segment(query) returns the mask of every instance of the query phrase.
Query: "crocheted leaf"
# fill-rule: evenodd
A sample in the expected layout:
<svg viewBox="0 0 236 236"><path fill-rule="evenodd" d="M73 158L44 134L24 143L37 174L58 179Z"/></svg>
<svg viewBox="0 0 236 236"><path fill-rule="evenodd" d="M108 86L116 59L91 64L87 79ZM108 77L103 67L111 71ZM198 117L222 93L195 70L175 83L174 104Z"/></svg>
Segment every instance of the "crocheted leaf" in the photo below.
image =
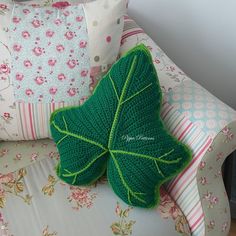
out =
<svg viewBox="0 0 236 236"><path fill-rule="evenodd" d="M157 80L157 75L150 53L144 45L140 45L129 52L116 63L105 77L101 80L94 93L82 106L62 109L54 112L51 118L51 132L60 153L60 162L58 166L57 173L60 178L70 184L79 185L89 184L95 181L105 172L106 168L109 182L116 194L127 203L134 206L149 207L155 206L159 199L159 186L170 178L179 173L186 166L190 159L190 152L187 147L179 142L167 132L160 117L161 99L161 90Z"/></svg>

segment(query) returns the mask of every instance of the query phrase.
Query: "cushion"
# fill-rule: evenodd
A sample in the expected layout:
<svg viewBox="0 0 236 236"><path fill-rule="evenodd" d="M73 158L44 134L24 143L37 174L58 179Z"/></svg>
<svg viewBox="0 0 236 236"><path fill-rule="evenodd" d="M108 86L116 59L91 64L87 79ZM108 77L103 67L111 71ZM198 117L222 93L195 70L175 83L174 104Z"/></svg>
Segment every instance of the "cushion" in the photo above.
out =
<svg viewBox="0 0 236 236"><path fill-rule="evenodd" d="M50 137L49 118L54 109L83 103L91 93L97 81L117 59L124 22L123 17L126 10L125 0L99 0L83 4L77 4L80 2L45 2L43 6L32 2L13 4L9 1L3 0L0 6L0 20L1 24L0 35L0 140L32 140Z"/></svg>
<svg viewBox="0 0 236 236"><path fill-rule="evenodd" d="M160 110L162 102L162 94L151 55L145 45L140 45L131 50L114 65L108 73L100 82L93 94L82 106L60 109L53 113L50 120L52 135L60 155L60 161L57 168L57 174L64 181L73 185L85 185L93 183L107 171L108 180L115 193L125 202L130 205L150 208L155 206L160 198L159 189L160 185L181 172L190 160L191 155L189 149L169 134L165 128L160 117Z"/></svg>

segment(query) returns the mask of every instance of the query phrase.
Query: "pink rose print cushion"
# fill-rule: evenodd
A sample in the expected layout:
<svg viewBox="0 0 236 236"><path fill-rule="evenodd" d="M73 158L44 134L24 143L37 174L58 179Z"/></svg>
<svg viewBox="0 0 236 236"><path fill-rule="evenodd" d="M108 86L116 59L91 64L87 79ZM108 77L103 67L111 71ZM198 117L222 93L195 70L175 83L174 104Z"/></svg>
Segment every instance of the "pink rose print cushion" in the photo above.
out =
<svg viewBox="0 0 236 236"><path fill-rule="evenodd" d="M88 47L88 36L83 9L81 5L71 7L71 6L58 10L59 3L55 8L48 7L42 8L36 8L29 6L16 5L14 9L11 27L12 69L12 74L15 96L16 100L24 102L33 103L42 102L47 103L75 101L90 94L89 85L90 81L89 76L90 65Z"/></svg>
<svg viewBox="0 0 236 236"><path fill-rule="evenodd" d="M86 1L82 0L52 1L42 0L13 2L8 0L1 0L2 7L0 13L0 140L30 140L41 139L50 137L49 121L51 113L59 108L80 105L90 96L98 81L102 76L116 60L119 52L121 37L124 25L124 16L126 12L126 0L106 0Z"/></svg>

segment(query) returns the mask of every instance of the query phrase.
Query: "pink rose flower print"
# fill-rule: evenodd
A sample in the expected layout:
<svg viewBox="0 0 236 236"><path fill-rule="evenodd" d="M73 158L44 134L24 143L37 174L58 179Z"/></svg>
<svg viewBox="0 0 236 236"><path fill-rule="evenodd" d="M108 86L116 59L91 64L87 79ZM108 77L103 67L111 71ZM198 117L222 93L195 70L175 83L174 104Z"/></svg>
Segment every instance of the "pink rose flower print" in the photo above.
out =
<svg viewBox="0 0 236 236"><path fill-rule="evenodd" d="M65 8L71 5L70 4L70 3L65 1L63 2L57 2L52 4L52 8L53 7L61 9Z"/></svg>
<svg viewBox="0 0 236 236"><path fill-rule="evenodd" d="M107 43L110 43L112 39L111 36L107 36L106 39Z"/></svg>
<svg viewBox="0 0 236 236"><path fill-rule="evenodd" d="M41 26L41 22L38 20L34 20L31 22L34 28L39 28Z"/></svg>
<svg viewBox="0 0 236 236"><path fill-rule="evenodd" d="M15 77L17 81L22 81L24 77L25 76L21 73L17 73Z"/></svg>
<svg viewBox="0 0 236 236"><path fill-rule="evenodd" d="M1 150L0 151L0 157L2 157L6 155L9 151L8 149L3 149ZM7 120L11 118L12 117L9 118L5 118L5 116L3 116L4 120Z"/></svg>
<svg viewBox="0 0 236 236"><path fill-rule="evenodd" d="M157 58L153 61L157 64L160 64L160 60Z"/></svg>
<svg viewBox="0 0 236 236"><path fill-rule="evenodd" d="M18 161L22 159L22 156L19 152L17 155L16 153L14 160L18 160Z"/></svg>
<svg viewBox="0 0 236 236"><path fill-rule="evenodd" d="M216 160L218 161L224 158L224 153L220 152L216 154L218 155L217 156Z"/></svg>
<svg viewBox="0 0 236 236"><path fill-rule="evenodd" d="M30 13L30 10L28 9L23 9L23 13L26 15Z"/></svg>
<svg viewBox="0 0 236 236"><path fill-rule="evenodd" d="M94 199L96 198L97 194L92 192L91 189L87 188L80 188L71 186L70 188L71 192L70 196L68 198L69 202L73 203L76 205L72 208L75 210L80 210L81 208L85 208L90 209L93 205Z"/></svg>
<svg viewBox="0 0 236 236"><path fill-rule="evenodd" d="M67 62L67 66L71 69L72 69L77 65L77 61L74 59L69 60Z"/></svg>
<svg viewBox="0 0 236 236"><path fill-rule="evenodd" d="M3 184L8 183L14 181L14 177L13 173L8 173L10 174L6 174L4 175L0 174L0 184Z"/></svg>
<svg viewBox="0 0 236 236"><path fill-rule="evenodd" d="M49 37L53 37L54 33L55 35L54 31L50 30L47 30L46 32L46 36Z"/></svg>
<svg viewBox="0 0 236 236"><path fill-rule="evenodd" d="M55 21L54 19L54 23L58 26L63 23L62 22L60 19L56 19Z"/></svg>
<svg viewBox="0 0 236 236"><path fill-rule="evenodd" d="M200 182L202 185L206 185L208 183L206 177L202 177L200 178Z"/></svg>
<svg viewBox="0 0 236 236"><path fill-rule="evenodd" d="M222 131L223 134L227 135L230 131L231 130L227 127L225 127Z"/></svg>
<svg viewBox="0 0 236 236"><path fill-rule="evenodd" d="M213 151L213 147L211 145L208 149L208 152L212 152Z"/></svg>
<svg viewBox="0 0 236 236"><path fill-rule="evenodd" d="M66 79L66 76L62 73L58 75L58 80L62 81Z"/></svg>
<svg viewBox="0 0 236 236"><path fill-rule="evenodd" d="M84 191L76 191L72 192L72 195L71 195L73 199L73 200L77 201L78 199L79 201L82 200L80 201L86 200L88 196L88 192L86 190Z"/></svg>
<svg viewBox="0 0 236 236"><path fill-rule="evenodd" d="M205 168L206 164L206 162L205 161L201 161L199 165L199 169L201 170Z"/></svg>
<svg viewBox="0 0 236 236"><path fill-rule="evenodd" d="M8 6L4 4L0 4L0 8L1 10L5 10L9 8L6 7Z"/></svg>
<svg viewBox="0 0 236 236"><path fill-rule="evenodd" d="M82 22L83 20L83 16L77 16L76 19L77 22Z"/></svg>
<svg viewBox="0 0 236 236"><path fill-rule="evenodd" d="M226 138L224 142L226 143L233 140L234 139L234 135L229 127L226 127L221 131Z"/></svg>
<svg viewBox="0 0 236 236"><path fill-rule="evenodd" d="M9 119L11 117L10 113L6 112L5 111L3 115L5 119Z"/></svg>
<svg viewBox="0 0 236 236"><path fill-rule="evenodd" d="M25 40L26 39L30 38L30 33L28 31L24 31L22 32L22 36Z"/></svg>
<svg viewBox="0 0 236 236"><path fill-rule="evenodd" d="M58 89L56 87L52 87L49 89L49 92L51 95L55 95L57 93Z"/></svg>
<svg viewBox="0 0 236 236"><path fill-rule="evenodd" d="M222 232L225 232L227 230L228 226L228 222L224 222L222 226Z"/></svg>
<svg viewBox="0 0 236 236"><path fill-rule="evenodd" d="M87 44L87 42L83 40L81 41L80 42L79 47L82 48L86 48Z"/></svg>
<svg viewBox="0 0 236 236"><path fill-rule="evenodd" d="M14 22L12 23L18 24L21 20L22 19L14 16L12 20Z"/></svg>
<svg viewBox="0 0 236 236"><path fill-rule="evenodd" d="M26 89L25 94L29 97L35 94L34 93L32 90L33 89Z"/></svg>
<svg viewBox="0 0 236 236"><path fill-rule="evenodd" d="M70 31L66 32L64 36L68 39L66 40L70 40L74 38L75 36L74 32Z"/></svg>
<svg viewBox="0 0 236 236"><path fill-rule="evenodd" d="M28 68L32 67L32 64L30 60L26 60L24 61L24 65L27 69Z"/></svg>
<svg viewBox="0 0 236 236"><path fill-rule="evenodd" d="M48 61L48 65L51 66L55 66L55 65L57 62L57 60L55 59L49 59Z"/></svg>
<svg viewBox="0 0 236 236"><path fill-rule="evenodd" d="M4 112L3 116L0 117L4 119L4 121L6 121L7 123L14 118L11 117L11 114L8 112ZM0 156L1 158L4 154L4 150L7 150L5 149L1 150L0 151Z"/></svg>
<svg viewBox="0 0 236 236"><path fill-rule="evenodd" d="M31 162L34 161L36 161L39 155L38 153L32 153L31 158Z"/></svg>
<svg viewBox="0 0 236 236"><path fill-rule="evenodd" d="M216 197L214 195L211 199L211 203L213 204L217 204L219 201L220 200Z"/></svg>
<svg viewBox="0 0 236 236"><path fill-rule="evenodd" d="M35 79L36 84L38 85L42 85L43 84L45 80L44 81L44 77L40 76L37 76Z"/></svg>
<svg viewBox="0 0 236 236"><path fill-rule="evenodd" d="M0 74L9 74L10 73L10 69L8 65L6 64L1 64L0 67Z"/></svg>
<svg viewBox="0 0 236 236"><path fill-rule="evenodd" d="M76 89L74 88L70 88L67 92L70 97L72 97L76 95Z"/></svg>
<svg viewBox="0 0 236 236"><path fill-rule="evenodd" d="M219 200L218 197L214 196L212 192L207 192L207 193L203 195L203 199L207 201L209 205L208 204L208 208L214 208L215 205L218 204Z"/></svg>
<svg viewBox="0 0 236 236"><path fill-rule="evenodd" d="M36 56L41 56L44 52L44 50L40 47L36 47L32 50L33 52Z"/></svg>
<svg viewBox="0 0 236 236"><path fill-rule="evenodd" d="M226 142L226 143L233 140L234 139L234 135L230 129L229 127L225 127L222 131L223 134L226 138L224 142Z"/></svg>
<svg viewBox="0 0 236 236"><path fill-rule="evenodd" d="M22 48L22 46L18 44L14 44L13 46L13 50L17 52L20 52Z"/></svg>
<svg viewBox="0 0 236 236"><path fill-rule="evenodd" d="M58 45L57 44L56 49L58 52L63 52L65 49L63 45Z"/></svg>
<svg viewBox="0 0 236 236"><path fill-rule="evenodd" d="M82 70L81 72L81 76L84 77L86 77L88 74L88 70Z"/></svg>
<svg viewBox="0 0 236 236"><path fill-rule="evenodd" d="M181 213L178 208L176 204L169 196L169 195L162 190L161 191L161 197L160 206L159 204L158 208L160 212L162 217L166 219L170 217L171 217L175 220L177 217L181 215Z"/></svg>

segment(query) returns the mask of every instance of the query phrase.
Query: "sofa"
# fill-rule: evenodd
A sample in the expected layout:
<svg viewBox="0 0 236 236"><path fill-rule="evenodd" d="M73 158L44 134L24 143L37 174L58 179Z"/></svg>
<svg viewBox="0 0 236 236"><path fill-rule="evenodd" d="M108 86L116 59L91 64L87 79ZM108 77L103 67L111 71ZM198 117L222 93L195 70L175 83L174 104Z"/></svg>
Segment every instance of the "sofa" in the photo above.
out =
<svg viewBox="0 0 236 236"><path fill-rule="evenodd" d="M120 56L136 45L143 43L150 49L159 78L163 94L163 101L161 115L166 127L176 138L189 146L193 154L191 163L182 173L161 187L161 200L159 205L153 209L134 208L127 205L114 194L108 184L105 176L92 186L80 187L71 186L64 183L56 176L55 169L59 156L55 145L52 140L5 142L0 142L0 236L7 236L96 236L108 236L115 235L126 236L130 235L139 236L156 236L188 235L201 236L206 235L223 236L228 235L230 227L230 211L229 204L223 181L221 168L227 156L236 149L236 111L225 104L191 79L180 69L169 58L133 20L126 16L120 51Z"/></svg>

